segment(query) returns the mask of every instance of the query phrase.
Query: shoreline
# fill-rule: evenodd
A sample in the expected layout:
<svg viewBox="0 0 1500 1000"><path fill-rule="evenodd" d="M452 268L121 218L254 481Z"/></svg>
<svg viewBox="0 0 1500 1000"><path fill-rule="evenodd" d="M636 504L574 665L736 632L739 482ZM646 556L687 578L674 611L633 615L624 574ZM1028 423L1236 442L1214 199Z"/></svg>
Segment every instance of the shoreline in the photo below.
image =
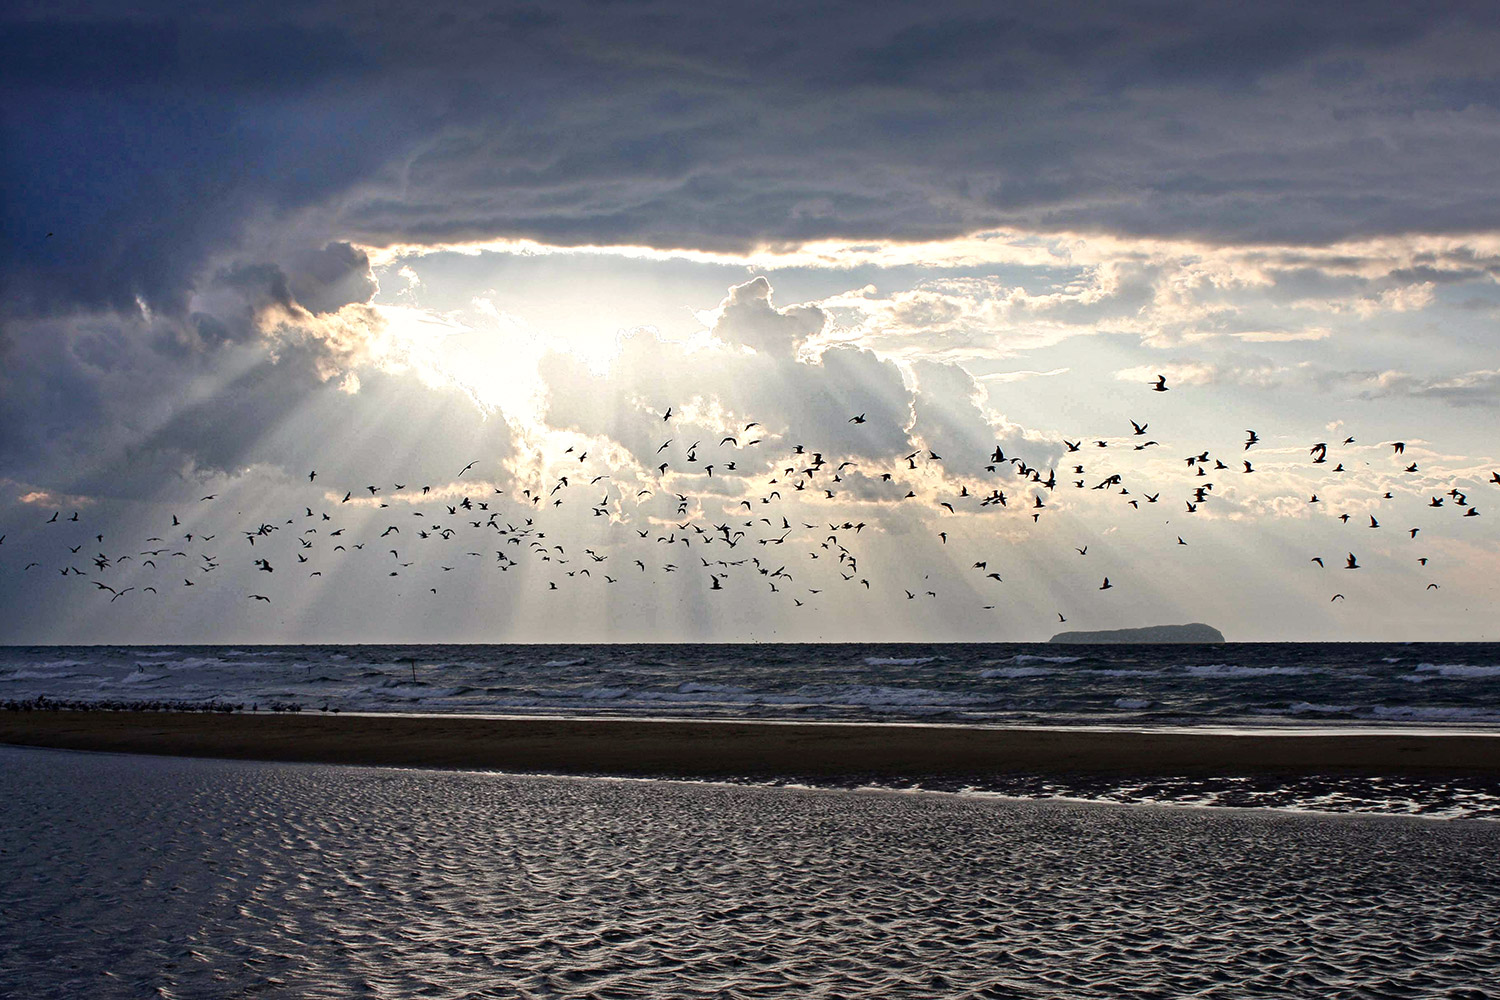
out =
<svg viewBox="0 0 1500 1000"><path fill-rule="evenodd" d="M445 716L32 711L0 713L0 744L127 753L271 761L648 777L857 778L981 777L986 775L1293 776L1330 775L1500 777L1500 733L1253 733L929 726L894 723L838 723Z"/></svg>

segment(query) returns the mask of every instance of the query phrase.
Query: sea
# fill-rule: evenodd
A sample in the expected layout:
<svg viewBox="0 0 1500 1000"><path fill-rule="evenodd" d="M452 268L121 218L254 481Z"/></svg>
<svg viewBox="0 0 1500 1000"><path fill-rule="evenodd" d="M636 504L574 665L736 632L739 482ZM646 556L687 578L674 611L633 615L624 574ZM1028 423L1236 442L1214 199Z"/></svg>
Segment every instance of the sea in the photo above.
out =
<svg viewBox="0 0 1500 1000"><path fill-rule="evenodd" d="M0 647L0 709L37 706L272 711L780 720L974 726L1116 727L1130 729L1500 733L1500 643L1331 643L1094 645L925 643L909 644L336 645ZM1500 819L1500 783L1484 778L1315 775L1296 779L1151 777L1147 781L1050 775L1001 775L958 785L884 775L886 785L968 794L1417 815L1455 819Z"/></svg>
<svg viewBox="0 0 1500 1000"><path fill-rule="evenodd" d="M1395 817L1001 799L914 791L800 788L140 757L0 747L0 996L31 1000L152 997L425 998L984 998L1489 998L1500 966L1500 824Z"/></svg>
<svg viewBox="0 0 1500 1000"><path fill-rule="evenodd" d="M1500 731L1500 643L1241 643L1217 645L891 644L694 644L636 645L342 645L0 647L0 705L42 698L107 707L217 703L258 710L547 715L952 723L965 725L1266 726L1350 725L1459 728Z"/></svg>

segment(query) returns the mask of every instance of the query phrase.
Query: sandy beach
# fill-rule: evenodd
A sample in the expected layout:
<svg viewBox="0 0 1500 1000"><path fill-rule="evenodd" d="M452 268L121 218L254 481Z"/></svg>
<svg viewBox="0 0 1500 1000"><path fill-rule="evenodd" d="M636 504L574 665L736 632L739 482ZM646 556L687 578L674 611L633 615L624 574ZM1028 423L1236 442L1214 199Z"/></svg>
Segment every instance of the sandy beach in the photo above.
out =
<svg viewBox="0 0 1500 1000"><path fill-rule="evenodd" d="M1007 774L1253 775L1257 774L1500 775L1500 736L1468 734L1207 733L849 724L795 724L661 720L225 714L202 713L37 711L0 714L0 743L85 750L259 760L635 776L854 777Z"/></svg>

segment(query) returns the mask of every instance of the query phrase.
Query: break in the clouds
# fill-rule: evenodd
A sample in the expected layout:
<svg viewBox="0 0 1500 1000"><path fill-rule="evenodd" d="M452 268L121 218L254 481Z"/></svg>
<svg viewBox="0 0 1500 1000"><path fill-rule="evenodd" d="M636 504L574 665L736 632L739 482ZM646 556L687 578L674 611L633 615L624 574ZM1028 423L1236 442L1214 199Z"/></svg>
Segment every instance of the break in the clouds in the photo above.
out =
<svg viewBox="0 0 1500 1000"><path fill-rule="evenodd" d="M1174 611L1254 632L1267 615L1234 599L1256 587L1291 633L1357 635L1370 623L1280 607L1289 590L1265 558L1310 546L1306 448L1323 437L1354 436L1347 478L1321 495L1363 510L1359 489L1452 488L1491 463L1500 264L1500 92L1493 61L1500 25L1488 4L1452 2L1358 12L1309 4L770 4L740 11L678 3L177 5L9 4L0 25L0 467L6 523L50 504L140 524L181 490L312 509L294 483L414 479L455 498L454 471L478 457L489 490L543 490L581 452L609 462L604 522L683 517L759 505L797 445L849 464L832 493L891 540L886 564L944 581L978 607L945 544L1023 538L1017 526L940 506L989 494L995 448L1093 487L1064 442L1111 440L1143 423L1159 448L1230 451L1252 425L1273 454L1201 509L1209 534L1252 523L1269 541L1221 540L1241 552L1240 582L1172 587L1143 572L1136 604L1100 613L1099 625ZM692 597L689 618L640 635L820 635L772 605L713 611ZM1147 539L1100 513L1094 489L1056 498L1034 534L1071 551L1068 535L1093 531L1146 560ZM1031 636L1080 585L1045 557L1017 555L1029 591L1003 628ZM888 625L898 635L990 634L962 614L895 616L838 604L848 634ZM277 627L294 638L381 614L398 638L424 621L360 609L367 585L349 583L351 604ZM78 619L7 611L4 635L81 635ZM1469 532L1447 555L1476 573L1494 561L1494 544ZM1181 468L1150 450L1129 456L1146 492ZM1409 439L1420 470L1389 469L1371 442ZM1433 611L1424 629L1472 636L1460 611ZM254 638L256 626L226 603L224 628ZM643 621L629 608L604 615L605 629ZM1176 387L1168 398L1140 396L1159 374Z"/></svg>

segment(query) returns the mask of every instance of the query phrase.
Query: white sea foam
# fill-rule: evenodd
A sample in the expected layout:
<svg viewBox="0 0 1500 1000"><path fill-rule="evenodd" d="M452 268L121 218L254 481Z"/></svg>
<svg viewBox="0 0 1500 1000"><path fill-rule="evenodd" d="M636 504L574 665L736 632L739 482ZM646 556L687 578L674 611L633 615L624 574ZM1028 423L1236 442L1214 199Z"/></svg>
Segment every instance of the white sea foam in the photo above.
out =
<svg viewBox="0 0 1500 1000"><path fill-rule="evenodd" d="M1030 667L1018 666L1016 667L994 668L981 671L979 677L987 679L1009 679L1048 676L1058 673L1056 669L1041 667Z"/></svg>
<svg viewBox="0 0 1500 1000"><path fill-rule="evenodd" d="M861 686L857 685L819 692L820 698L835 704L868 706L874 708L901 706L914 708L921 706L929 707L976 703L987 699L980 696L951 691L940 691L921 688L900 688L881 685L871 686Z"/></svg>
<svg viewBox="0 0 1500 1000"><path fill-rule="evenodd" d="M1414 667L1416 671L1426 673L1434 673L1444 677L1500 677L1500 665L1442 664L1423 662Z"/></svg>
<svg viewBox="0 0 1500 1000"><path fill-rule="evenodd" d="M869 666L902 666L917 665L932 662L937 657L917 657L907 658L885 657L867 657L863 660Z"/></svg>
<svg viewBox="0 0 1500 1000"><path fill-rule="evenodd" d="M28 670L23 668L4 676L0 676L0 681L43 680L55 680L85 677L90 676L86 673L75 671L49 670L45 671L35 670Z"/></svg>
<svg viewBox="0 0 1500 1000"><path fill-rule="evenodd" d="M151 674L140 671L126 675L113 683L124 685L130 685L145 684L164 679L167 674ZM109 681L101 681L101 688L109 683Z"/></svg>
<svg viewBox="0 0 1500 1000"><path fill-rule="evenodd" d="M1344 715L1356 712L1357 706L1334 704L1323 704L1300 701L1291 704L1286 711L1293 715L1313 714Z"/></svg>
<svg viewBox="0 0 1500 1000"><path fill-rule="evenodd" d="M34 670L60 670L68 668L91 666L89 662L70 659L61 659L36 662L25 665Z"/></svg>
<svg viewBox="0 0 1500 1000"><path fill-rule="evenodd" d="M1115 700L1114 705L1118 708L1128 710L1137 710L1145 708L1152 704L1151 700L1139 698L1120 698Z"/></svg>
<svg viewBox="0 0 1500 1000"><path fill-rule="evenodd" d="M238 669L248 665L243 663L230 664L220 657L213 656L207 657L198 657L188 656L168 664L161 664L175 670L185 670L197 668L233 668Z"/></svg>
<svg viewBox="0 0 1500 1000"><path fill-rule="evenodd" d="M1450 706L1397 706L1375 705L1372 710L1372 714L1375 718L1411 721L1448 722L1500 722L1500 710L1487 708L1454 707Z"/></svg>
<svg viewBox="0 0 1500 1000"><path fill-rule="evenodd" d="M553 660L545 661L541 666L548 667L565 667L581 665L588 661L584 658L576 658L575 659Z"/></svg>
<svg viewBox="0 0 1500 1000"><path fill-rule="evenodd" d="M1306 668L1281 666L1253 667L1222 663L1203 665L1189 665L1182 668L1190 675L1200 677L1251 677L1277 675L1290 676L1305 675L1310 672Z"/></svg>
<svg viewBox="0 0 1500 1000"><path fill-rule="evenodd" d="M743 694L748 693L747 689L739 686L698 682L684 682L678 685L677 690L682 693L709 693L732 694Z"/></svg>
<svg viewBox="0 0 1500 1000"><path fill-rule="evenodd" d="M1037 662L1064 664L1079 662L1084 657L1074 656L1028 654L1017 654L1011 658L1011 662L1018 664Z"/></svg>

